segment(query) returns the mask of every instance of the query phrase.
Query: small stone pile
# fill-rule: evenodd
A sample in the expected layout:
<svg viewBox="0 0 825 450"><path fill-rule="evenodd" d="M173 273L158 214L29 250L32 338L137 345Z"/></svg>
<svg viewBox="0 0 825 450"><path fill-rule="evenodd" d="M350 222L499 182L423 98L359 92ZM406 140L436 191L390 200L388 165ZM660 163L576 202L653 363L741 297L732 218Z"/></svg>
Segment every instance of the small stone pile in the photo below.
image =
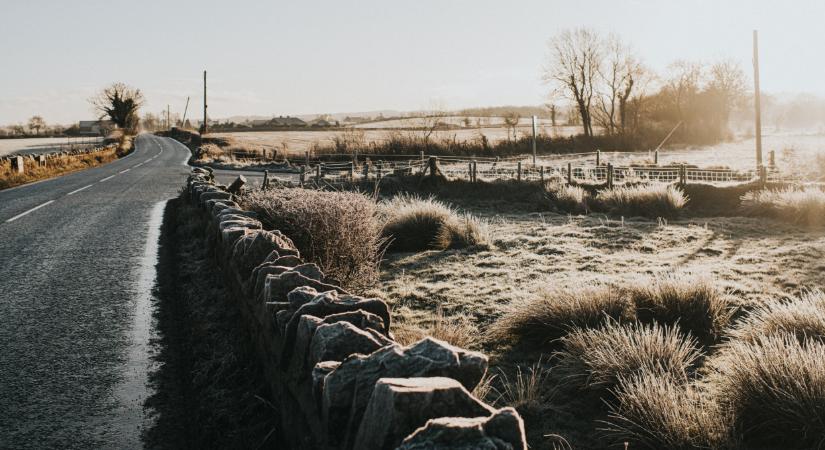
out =
<svg viewBox="0 0 825 450"><path fill-rule="evenodd" d="M241 209L227 188L216 184L209 168L195 168L187 180L188 196L209 218L205 233L252 334L271 391L280 408L283 438L294 448L345 449L527 449L523 421L513 408L493 408L469 393L479 384L489 365L486 355L462 349L429 337L406 347L395 342L391 330L391 314L384 300L357 296L330 282L315 264L304 262L292 241L280 232L264 230L255 213Z"/></svg>

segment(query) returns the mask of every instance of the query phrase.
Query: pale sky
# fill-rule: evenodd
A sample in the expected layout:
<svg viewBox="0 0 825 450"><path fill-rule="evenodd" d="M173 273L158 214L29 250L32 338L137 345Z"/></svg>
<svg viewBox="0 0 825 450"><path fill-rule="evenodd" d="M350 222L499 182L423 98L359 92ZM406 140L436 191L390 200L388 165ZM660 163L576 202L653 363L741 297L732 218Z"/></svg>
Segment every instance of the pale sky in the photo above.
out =
<svg viewBox="0 0 825 450"><path fill-rule="evenodd" d="M549 90L540 80L548 38L563 29L584 26L606 33L615 32L629 42L648 65L659 71L674 59L710 61L721 58L735 58L751 77L751 30L759 29L762 91L777 93L809 92L825 96L825 1L652 1L508 1L460 0L276 1L130 1L0 0L0 124L20 122L37 113L50 122L66 123L94 117L86 100L99 88L118 80L144 90L149 111L160 112L169 102L173 111L182 113L187 95L193 97L189 117L199 117L202 69L210 72L210 116L328 113L385 109L416 110L437 103L451 109L475 106L542 104Z"/></svg>

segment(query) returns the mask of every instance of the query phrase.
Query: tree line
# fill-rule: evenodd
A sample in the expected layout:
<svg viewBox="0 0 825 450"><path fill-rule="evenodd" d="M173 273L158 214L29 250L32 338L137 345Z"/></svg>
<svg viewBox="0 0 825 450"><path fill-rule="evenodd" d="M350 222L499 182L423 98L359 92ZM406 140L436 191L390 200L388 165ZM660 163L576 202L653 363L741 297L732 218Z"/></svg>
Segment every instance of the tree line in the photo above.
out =
<svg viewBox="0 0 825 450"><path fill-rule="evenodd" d="M611 136L628 145L648 144L664 137L669 131L678 126L672 140L686 143L713 143L730 137L728 125L732 112L743 105L747 99L747 78L741 67L730 59L709 63L675 60L664 73L658 74L648 67L632 47L615 34L603 35L591 29L580 28L563 31L549 40L547 59L542 78L550 87L551 106L555 108L555 102L568 102L572 107L576 122L585 137L593 137L597 132Z"/></svg>

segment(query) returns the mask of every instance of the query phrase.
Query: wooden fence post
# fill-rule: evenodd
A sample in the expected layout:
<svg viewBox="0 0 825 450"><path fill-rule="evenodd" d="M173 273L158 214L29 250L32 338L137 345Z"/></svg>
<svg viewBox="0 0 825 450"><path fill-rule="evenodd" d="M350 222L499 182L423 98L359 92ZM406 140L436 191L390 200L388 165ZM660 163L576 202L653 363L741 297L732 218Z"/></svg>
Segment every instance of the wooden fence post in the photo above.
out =
<svg viewBox="0 0 825 450"><path fill-rule="evenodd" d="M613 189L614 183L614 168L612 164L613 163L608 163L607 166L607 188L609 189Z"/></svg>
<svg viewBox="0 0 825 450"><path fill-rule="evenodd" d="M316 180L319 182L322 176L322 168L323 164L321 163L319 163L316 167Z"/></svg>
<svg viewBox="0 0 825 450"><path fill-rule="evenodd" d="M262 185L262 189L267 189L269 186L269 174L268 170L264 170L264 179Z"/></svg>
<svg viewBox="0 0 825 450"><path fill-rule="evenodd" d="M601 152L600 150L596 150L596 165L597 167L600 166Z"/></svg>
<svg viewBox="0 0 825 450"><path fill-rule="evenodd" d="M477 182L477 163L478 162L474 161L472 163L472 174L473 182Z"/></svg>
<svg viewBox="0 0 825 450"><path fill-rule="evenodd" d="M573 181L572 170L572 163L568 162L567 171L567 183L568 185L572 185Z"/></svg>
<svg viewBox="0 0 825 450"><path fill-rule="evenodd" d="M425 159L424 155L424 151L419 151L419 157L421 162L423 163Z"/></svg>
<svg viewBox="0 0 825 450"><path fill-rule="evenodd" d="M438 158L434 156L430 156L428 162L430 174L430 176L434 178L439 175L438 162Z"/></svg>
<svg viewBox="0 0 825 450"><path fill-rule="evenodd" d="M353 162L351 162L349 168L349 178L351 182L354 178L355 163Z"/></svg>
<svg viewBox="0 0 825 450"><path fill-rule="evenodd" d="M545 169L543 165L539 167L540 174L540 178L541 182L544 182L545 174Z"/></svg>
<svg viewBox="0 0 825 450"><path fill-rule="evenodd" d="M517 181L521 181L522 175L522 164L520 160L517 165Z"/></svg>
<svg viewBox="0 0 825 450"><path fill-rule="evenodd" d="M659 150L655 150L654 155L654 164L657 165L659 164Z"/></svg>
<svg viewBox="0 0 825 450"><path fill-rule="evenodd" d="M469 162L468 165L468 178L471 183L473 180L472 176L473 176L472 166L472 162Z"/></svg>
<svg viewBox="0 0 825 450"><path fill-rule="evenodd" d="M308 168L310 164L310 160L309 153L307 150L305 153L305 164Z"/></svg>
<svg viewBox="0 0 825 450"><path fill-rule="evenodd" d="M680 164L679 172L680 184L684 187L687 183L686 167L683 163L681 166Z"/></svg>
<svg viewBox="0 0 825 450"><path fill-rule="evenodd" d="M760 183L764 186L767 182L767 169L764 165L759 167L759 173Z"/></svg>
<svg viewBox="0 0 825 450"><path fill-rule="evenodd" d="M367 181L369 177L369 172L371 163L369 158L366 158L365 162L363 166L363 181Z"/></svg>
<svg viewBox="0 0 825 450"><path fill-rule="evenodd" d="M771 168L774 168L775 166L775 151L773 150L772 149L769 153L769 164Z"/></svg>

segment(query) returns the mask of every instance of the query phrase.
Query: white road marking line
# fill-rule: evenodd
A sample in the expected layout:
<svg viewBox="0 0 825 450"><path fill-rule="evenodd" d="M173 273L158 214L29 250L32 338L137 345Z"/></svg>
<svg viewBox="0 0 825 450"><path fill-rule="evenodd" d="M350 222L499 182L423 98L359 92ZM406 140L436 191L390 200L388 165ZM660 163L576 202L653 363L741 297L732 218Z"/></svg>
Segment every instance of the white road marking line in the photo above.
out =
<svg viewBox="0 0 825 450"><path fill-rule="evenodd" d="M69 196L93 186L91 183L90 185L88 185L70 192L65 195L68 196Z"/></svg>
<svg viewBox="0 0 825 450"><path fill-rule="evenodd" d="M131 168L137 168L143 165L145 163L140 163L136 165Z"/></svg>
<svg viewBox="0 0 825 450"><path fill-rule="evenodd" d="M126 169L125 169L119 172L121 174L125 173L131 170L132 169L128 168Z"/></svg>
<svg viewBox="0 0 825 450"><path fill-rule="evenodd" d="M143 162L146 163L147 163L151 161L153 159L151 158L148 159Z"/></svg>
<svg viewBox="0 0 825 450"><path fill-rule="evenodd" d="M30 213L48 205L54 202L54 200L50 200L29 210L22 213L11 218L6 220L6 223L8 223L16 220Z"/></svg>
<svg viewBox="0 0 825 450"><path fill-rule="evenodd" d="M115 175L111 175L111 176L104 178L100 180L99 181L99 182L103 182L108 180L114 177L115 177Z"/></svg>

